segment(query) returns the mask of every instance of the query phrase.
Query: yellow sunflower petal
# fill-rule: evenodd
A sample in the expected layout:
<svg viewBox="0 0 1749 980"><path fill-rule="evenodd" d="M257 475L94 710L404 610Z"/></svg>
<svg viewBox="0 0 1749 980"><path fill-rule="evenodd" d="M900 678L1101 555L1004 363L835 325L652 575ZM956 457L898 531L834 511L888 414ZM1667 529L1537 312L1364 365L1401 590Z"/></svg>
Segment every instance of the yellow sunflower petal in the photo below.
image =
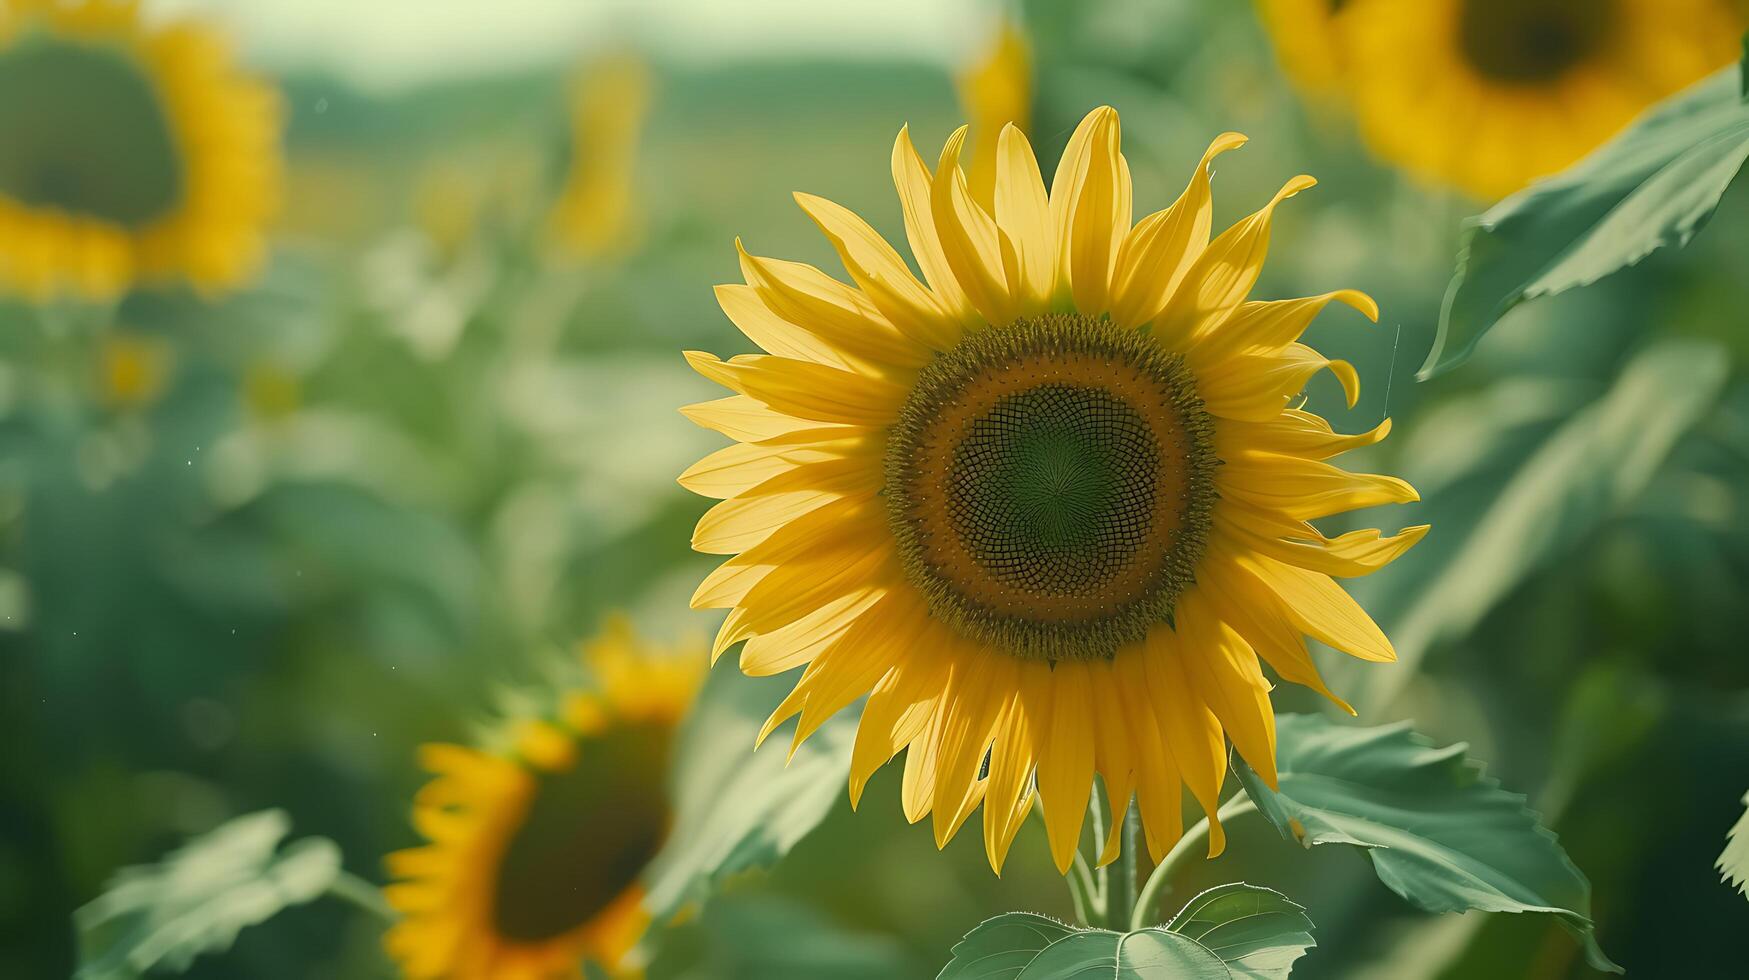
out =
<svg viewBox="0 0 1749 980"><path fill-rule="evenodd" d="M1007 271L1015 265L1014 252L993 219L973 200L958 161L968 129L963 126L952 134L944 146L934 177L931 205L932 215L946 261L974 306L989 324L1002 324L1012 319L1013 307Z"/></svg>
<svg viewBox="0 0 1749 980"><path fill-rule="evenodd" d="M1112 291L1111 314L1114 321L1125 327L1135 327L1156 319L1207 245L1212 222L1211 161L1218 155L1246 144L1246 136L1228 131L1215 139L1209 146L1185 191L1173 205L1138 222L1124 239L1118 253Z"/></svg>
<svg viewBox="0 0 1749 980"><path fill-rule="evenodd" d="M1085 819L1095 763L1095 708L1091 678L1085 664L1064 662L1044 671L1033 670L1023 674L1024 681L1038 686L1032 697L1039 702L1048 697L1052 711L1040 729L1037 769L1038 789L1052 855L1060 873L1066 873L1074 858Z"/></svg>
<svg viewBox="0 0 1749 980"><path fill-rule="evenodd" d="M1048 199L1033 149L1023 133L1012 123L1002 129L997 146L998 155L994 201L996 221L1017 255L1018 275L1012 290L1021 312L1040 312L1049 300L1055 277L1056 243L1053 234Z"/></svg>
<svg viewBox="0 0 1749 980"><path fill-rule="evenodd" d="M976 314L948 263L936 230L931 205L934 178L912 142L907 124L895 140L892 156L892 169L910 247L938 301L962 326L975 323Z"/></svg>
<svg viewBox="0 0 1749 980"><path fill-rule="evenodd" d="M1185 276L1185 287L1172 296L1160 319L1162 332L1187 347L1194 346L1204 333L1212 329L1243 303L1260 274L1268 249L1273 211L1281 202L1314 185L1316 181L1309 176L1301 175L1289 180L1263 208L1229 228L1212 242Z"/></svg>
<svg viewBox="0 0 1749 980"><path fill-rule="evenodd" d="M958 340L962 327L960 318L917 281L896 251L858 216L839 205L816 196L798 193L795 199L827 236L855 283L896 329L917 343L942 351Z"/></svg>

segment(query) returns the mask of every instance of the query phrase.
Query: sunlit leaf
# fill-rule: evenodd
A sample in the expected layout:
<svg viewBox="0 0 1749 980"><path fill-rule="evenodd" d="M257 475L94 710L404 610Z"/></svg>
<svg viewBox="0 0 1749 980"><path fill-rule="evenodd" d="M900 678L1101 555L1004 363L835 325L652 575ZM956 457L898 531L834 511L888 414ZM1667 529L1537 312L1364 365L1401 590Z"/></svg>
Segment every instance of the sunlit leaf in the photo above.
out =
<svg viewBox="0 0 1749 980"><path fill-rule="evenodd" d="M1465 360L1484 333L1519 303L1595 282L1669 244L1685 245L1707 220L1749 156L1749 102L1742 93L1743 68L1733 65L1663 103L1570 170L1528 187L1466 223L1457 271L1446 298L1435 342L1418 376L1426 380Z"/></svg>
<svg viewBox="0 0 1749 980"><path fill-rule="evenodd" d="M1606 520L1618 514L1644 491L1681 437L1703 418L1717 399L1729 370L1728 356L1715 344L1684 339L1658 342L1631 360L1608 392L1564 421L1523 463L1476 522L1452 557L1417 584L1412 601L1401 615L1386 621L1400 660L1392 669L1357 672L1351 690L1356 704L1378 706L1389 702L1434 644L1466 635L1495 605L1534 572L1562 556Z"/></svg>
<svg viewBox="0 0 1749 980"><path fill-rule="evenodd" d="M1286 980L1295 962L1316 944L1312 934L1313 924L1303 908L1274 890L1234 882L1213 888L1193 898L1166 927L1170 931L1194 939L1219 957L1227 966L1232 976L1249 980Z"/></svg>
<svg viewBox="0 0 1749 980"><path fill-rule="evenodd" d="M1287 980L1295 961L1314 945L1311 922L1301 907L1272 890L1235 882L1213 888L1193 898L1169 924L1123 933L1098 929L1079 929L1035 913L1011 912L982 922L954 946L951 960L936 980L1062 980L1085 977L1149 980Z"/></svg>
<svg viewBox="0 0 1749 980"><path fill-rule="evenodd" d="M333 842L323 838L305 838L279 848L291 824L283 810L266 810L234 819L175 851L158 864L123 869L114 876L104 894L74 912L79 942L79 980L116 980L140 976L153 969L185 970L199 954L227 950L244 927L265 921L286 907L311 901L325 893L341 872L340 852Z"/></svg>
<svg viewBox="0 0 1749 980"><path fill-rule="evenodd" d="M753 747L756 733L793 683L794 677L753 678L742 676L729 656L711 673L679 742L674 781L676 821L668 842L646 879L648 909L657 920L667 919L690 903L702 901L725 880L739 873L772 865L824 819L838 800L846 796L849 756L855 732L855 713L841 714L812 735L786 764L786 742L781 731L756 752Z"/></svg>
<svg viewBox="0 0 1749 980"><path fill-rule="evenodd" d="M1505 791L1466 756L1463 743L1437 749L1405 724L1366 728L1340 725L1317 715L1283 715L1278 718L1279 791L1270 790L1242 761L1234 760L1243 785L1264 816L1287 838L1308 847L1338 842L1364 848L1383 884L1418 907L1436 913L1479 911L1548 913L1555 916L1583 942L1589 962L1598 969L1620 972L1596 944L1590 914L1590 884L1521 796Z"/></svg>
<svg viewBox="0 0 1749 980"><path fill-rule="evenodd" d="M1729 830L1726 847L1720 855L1716 865L1727 883L1733 884L1746 895L1749 895L1749 811ZM1744 804L1749 807L1749 793L1744 796Z"/></svg>

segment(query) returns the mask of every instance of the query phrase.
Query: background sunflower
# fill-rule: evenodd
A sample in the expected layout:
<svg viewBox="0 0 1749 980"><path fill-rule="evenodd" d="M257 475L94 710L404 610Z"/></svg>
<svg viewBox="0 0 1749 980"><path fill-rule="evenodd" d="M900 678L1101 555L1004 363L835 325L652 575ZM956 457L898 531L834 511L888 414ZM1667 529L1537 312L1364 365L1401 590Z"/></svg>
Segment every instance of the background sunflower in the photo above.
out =
<svg viewBox="0 0 1749 980"><path fill-rule="evenodd" d="M266 221L278 204L280 106L274 90L236 69L223 37L196 23L146 24L136 3L119 0L10 0L0 8L0 197L0 284L37 298L68 292L98 300L111 299L136 281L180 280L204 291L235 286L257 271L264 257Z"/></svg>

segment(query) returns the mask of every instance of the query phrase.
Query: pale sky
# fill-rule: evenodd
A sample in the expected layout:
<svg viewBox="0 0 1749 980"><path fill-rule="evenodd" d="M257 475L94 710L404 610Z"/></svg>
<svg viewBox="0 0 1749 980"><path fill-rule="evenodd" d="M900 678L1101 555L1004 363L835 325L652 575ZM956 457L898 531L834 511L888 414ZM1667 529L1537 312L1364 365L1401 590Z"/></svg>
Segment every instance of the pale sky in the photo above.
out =
<svg viewBox="0 0 1749 980"><path fill-rule="evenodd" d="M395 88L431 79L564 59L597 46L630 42L645 45L659 54L692 61L732 60L773 54L812 53L832 57L907 56L955 64L988 33L995 0L145 0L153 18L195 13L222 23L237 38L251 63L270 69L318 65L336 70L365 88Z"/></svg>

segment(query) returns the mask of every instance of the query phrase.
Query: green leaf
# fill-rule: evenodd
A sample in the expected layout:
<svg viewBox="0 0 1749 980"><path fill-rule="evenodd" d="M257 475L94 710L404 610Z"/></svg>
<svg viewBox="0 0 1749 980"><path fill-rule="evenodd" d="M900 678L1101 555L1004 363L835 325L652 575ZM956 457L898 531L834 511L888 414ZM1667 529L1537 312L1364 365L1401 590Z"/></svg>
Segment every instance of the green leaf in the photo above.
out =
<svg viewBox="0 0 1749 980"><path fill-rule="evenodd" d="M239 817L186 844L156 865L122 869L111 879L106 892L74 913L79 949L78 980L105 980L138 977L155 968L184 971L199 954L227 950L244 927L266 921L286 907L306 903L324 894L342 870L339 849L325 838L306 838L278 849L290 826L288 816L277 808Z"/></svg>
<svg viewBox="0 0 1749 980"><path fill-rule="evenodd" d="M1621 511L1643 492L1679 440L1715 405L1729 372L1729 356L1714 343L1684 339L1660 342L1636 355L1601 399L1573 413L1524 463L1500 491L1452 557L1417 585L1407 609L1389 624L1399 661L1389 670L1349 670L1357 705L1384 706L1408 682L1425 653L1438 643L1467 635L1482 617L1531 574L1568 552L1603 522Z"/></svg>
<svg viewBox="0 0 1749 980"><path fill-rule="evenodd" d="M1726 846L1715 864L1727 884L1734 884L1744 895L1749 895L1749 812L1747 810L1728 833ZM1749 807L1749 794L1745 794L1743 802Z"/></svg>
<svg viewBox="0 0 1749 980"><path fill-rule="evenodd" d="M1589 962L1597 969L1620 972L1596 944L1590 914L1590 884L1521 796L1503 790L1466 756L1463 743L1437 749L1405 724L1366 728L1339 725L1317 715L1283 715L1278 718L1279 790L1270 790L1242 761L1234 760L1239 777L1261 813L1286 837L1310 847L1334 842L1364 847L1382 883L1414 905L1429 912L1537 912L1555 915L1584 944Z"/></svg>
<svg viewBox="0 0 1749 980"><path fill-rule="evenodd" d="M972 930L952 949L952 959L936 980L1066 980L1070 978L1169 978L1173 980L1287 980L1295 961L1315 944L1310 932L1312 924L1301 907L1272 890L1238 883L1215 887L1193 898L1168 925L1121 933L1108 930L1082 930L1034 913L1012 912L989 919Z"/></svg>
<svg viewBox="0 0 1749 980"><path fill-rule="evenodd" d="M1707 220L1749 156L1749 104L1743 97L1744 68L1733 65L1664 102L1605 145L1563 173L1534 184L1465 222L1457 270L1446 297L1434 344L1417 377L1426 380L1465 360L1485 332L1519 303L1593 283L1669 244L1685 245Z"/></svg>
<svg viewBox="0 0 1749 980"><path fill-rule="evenodd" d="M892 937L852 931L835 923L813 908L777 896L736 894L710 904L699 918L662 935L658 954L648 969L649 980L914 980L920 972Z"/></svg>
<svg viewBox="0 0 1749 980"><path fill-rule="evenodd" d="M659 922L670 918L690 903L702 902L726 880L738 874L773 864L820 823L847 792L849 755L856 727L855 714L847 712L827 722L787 759L780 732L754 752L756 733L793 683L795 677L751 678L742 676L729 656L712 671L680 737L673 783L677 819L668 841L646 877L646 907Z"/></svg>
<svg viewBox="0 0 1749 980"><path fill-rule="evenodd" d="M1198 941L1221 959L1234 977L1250 980L1286 980L1295 962L1316 944L1311 932L1314 926L1302 907L1273 890L1239 882L1211 888L1192 899L1167 926L1168 930Z"/></svg>

